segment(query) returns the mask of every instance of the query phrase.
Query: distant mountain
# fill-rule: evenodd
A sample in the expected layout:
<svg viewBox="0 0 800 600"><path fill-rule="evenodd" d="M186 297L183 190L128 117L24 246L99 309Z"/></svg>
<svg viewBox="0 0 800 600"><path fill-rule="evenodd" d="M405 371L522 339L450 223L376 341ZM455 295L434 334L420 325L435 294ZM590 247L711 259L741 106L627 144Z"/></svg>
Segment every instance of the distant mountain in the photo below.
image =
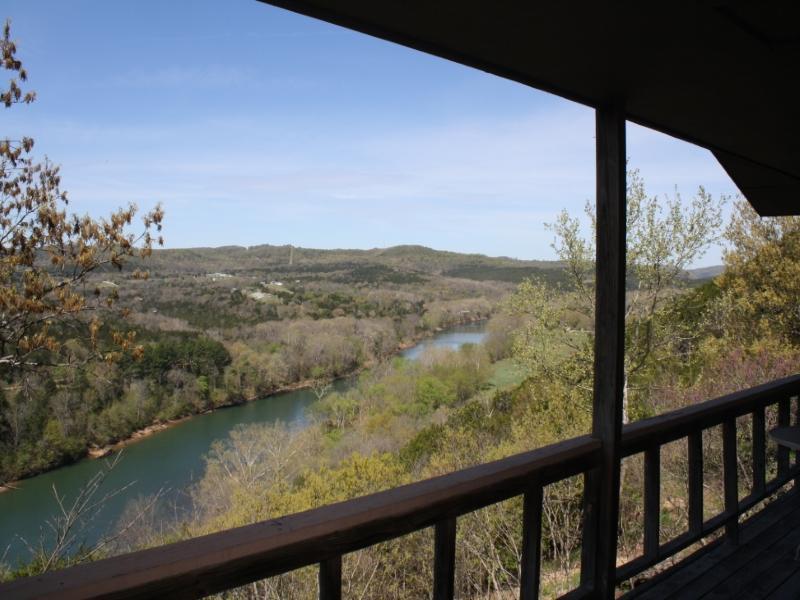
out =
<svg viewBox="0 0 800 600"><path fill-rule="evenodd" d="M724 265L715 265L713 266L704 267L688 270L687 272L688 278L693 281L698 280L704 280L711 279L721 274L724 270Z"/></svg>

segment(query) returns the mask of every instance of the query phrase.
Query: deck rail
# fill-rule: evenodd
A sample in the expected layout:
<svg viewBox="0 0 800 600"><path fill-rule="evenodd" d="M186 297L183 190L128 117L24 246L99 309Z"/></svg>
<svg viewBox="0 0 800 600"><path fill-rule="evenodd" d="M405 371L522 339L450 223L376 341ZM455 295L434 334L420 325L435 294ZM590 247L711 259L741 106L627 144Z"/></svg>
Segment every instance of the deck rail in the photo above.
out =
<svg viewBox="0 0 800 600"><path fill-rule="evenodd" d="M0 586L0 597L8 599L39 597L88 598L200 597L318 563L320 600L340 599L342 558L345 554L432 526L435 530L433 599L453 599L457 517L515 496L523 496L523 535L520 598L526 600L538 597L541 561L540 549L543 488L550 484L597 469L601 456L601 441L587 435L517 455L408 485L276 519L19 580ZM798 463L790 467L788 451L779 450L777 478L766 482L766 407L777 403L779 424L790 423L790 398L800 395L800 376L793 376L625 426L622 438L622 456L644 453L645 473L645 526L643 555L616 569L616 581L626 580L723 526L729 539L736 541L739 516L800 474ZM685 437L688 441L690 530L663 544L659 543L660 521L660 447ZM702 431L722 424L725 510L708 520L703 520L703 476ZM736 456L736 417L753 414L753 489L747 497L739 501ZM567 595L571 598L592 597L594 582L586 581Z"/></svg>
<svg viewBox="0 0 800 600"><path fill-rule="evenodd" d="M766 481L766 409L774 404L778 406L777 425L782 426L790 425L792 400L795 402L795 423L800 425L800 377L792 376L631 424L625 427L621 441L622 457L644 453L644 553L618 567L616 573L616 582L625 581L724 527L726 538L737 544L739 517L800 475L800 464L796 452L794 465L790 465L790 450L779 445L777 452L777 474L771 481ZM689 530L664 543L660 543L660 455L662 446L683 439L687 439ZM724 508L721 512L705 520L703 497L703 430L722 425ZM752 416L752 464L753 482L749 495L739 499L737 452L737 417Z"/></svg>

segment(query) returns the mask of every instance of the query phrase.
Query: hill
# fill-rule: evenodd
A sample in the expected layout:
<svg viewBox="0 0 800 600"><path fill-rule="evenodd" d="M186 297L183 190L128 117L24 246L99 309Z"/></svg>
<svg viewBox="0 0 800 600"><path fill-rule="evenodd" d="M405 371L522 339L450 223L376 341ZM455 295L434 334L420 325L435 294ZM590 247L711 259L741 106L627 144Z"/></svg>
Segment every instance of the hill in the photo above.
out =
<svg viewBox="0 0 800 600"><path fill-rule="evenodd" d="M323 278L352 283L361 281L367 283L388 281L396 283L413 282L432 276L439 276L484 281L518 282L525 278L538 276L554 283L561 280L561 263L554 261L519 260L507 257L491 257L479 254L466 254L437 250L423 246L407 245L365 250L355 249L318 249L284 246L260 245L251 247L231 246L211 248L166 249L154 251L147 267L153 275L164 276L179 274L196 275L218 273L240 276L254 276L261 279L290 278L302 280Z"/></svg>
<svg viewBox="0 0 800 600"><path fill-rule="evenodd" d="M552 284L566 283L561 261L527 260L438 250L418 245L404 245L366 250L358 249L318 249L264 244L250 247L230 246L211 248L163 249L154 252L146 267L156 276L186 275L225 274L269 280L284 279L303 281L326 279L343 283L419 283L433 276L477 281L518 283L527 278L538 278ZM685 277L693 283L703 282L720 274L724 267L717 265L688 270Z"/></svg>

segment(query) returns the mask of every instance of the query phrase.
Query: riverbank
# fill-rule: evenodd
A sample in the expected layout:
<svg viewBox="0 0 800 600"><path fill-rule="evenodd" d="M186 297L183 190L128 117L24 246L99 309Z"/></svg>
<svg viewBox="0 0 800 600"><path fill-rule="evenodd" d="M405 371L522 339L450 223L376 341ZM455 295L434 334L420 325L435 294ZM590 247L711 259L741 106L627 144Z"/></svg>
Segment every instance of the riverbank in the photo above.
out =
<svg viewBox="0 0 800 600"><path fill-rule="evenodd" d="M292 429L303 428L313 424L308 411L318 400L312 390L304 389L276 395L264 401L247 402L195 418L186 419L180 426L172 426L136 441L127 447L113 469L107 472L102 493L124 490L110 498L99 515L80 534L89 545L121 523L133 502L159 495L169 496L168 509L170 513L193 510L186 492L204 476L207 466L206 459L216 443L228 438L233 431L244 426L280 423ZM37 543L42 533L47 534L45 522L60 515L54 491L69 504L80 494L89 480L96 475L104 461L84 460L24 480L16 492L0 495L0 513L14 518L0 519L0 547L7 548L6 564L29 561L31 555L22 539ZM485 324L477 323L449 329L435 334L424 345L430 348L457 348L467 344L481 344L485 335ZM344 379L333 384L333 388L342 394L358 383L353 379ZM413 363L425 351L421 346L402 353Z"/></svg>
<svg viewBox="0 0 800 600"><path fill-rule="evenodd" d="M267 399L284 394L310 389L315 385L315 380L307 379L279 387L266 394L249 397L233 396L214 407L203 411L185 415L172 419L155 422L133 432L124 438L102 446L87 446L85 453L73 460L65 462L51 468L31 473L22 478L0 485L0 493L16 490L23 482L32 478L76 463L86 459L94 460L107 457L113 453L181 424L199 416L215 412L221 409L230 409L258 400ZM451 329L478 324L489 320L485 318L474 318L466 317L445 327L417 332L412 340L400 343L387 358L387 360L413 348ZM365 363L357 368L334 379L336 381L352 378L366 370L374 367L377 363Z"/></svg>
<svg viewBox="0 0 800 600"><path fill-rule="evenodd" d="M218 410L235 407L248 402L265 399L282 394L312 388L316 382L311 379L308 379L282 386L264 395L259 395L237 399L232 399L207 410L173 419L155 423L134 432L126 438L105 446L90 448L84 458L94 459L107 457L112 453L152 435L175 426L200 415L212 413ZM439 327L433 330L427 330L415 336L412 341L400 343L395 350L387 359L395 357L405 351L415 347L424 341L455 327L477 324L489 320L484 318L474 318L461 320L444 328ZM366 363L353 370L337 377L333 381L352 378L369 369L375 367L377 363Z"/></svg>

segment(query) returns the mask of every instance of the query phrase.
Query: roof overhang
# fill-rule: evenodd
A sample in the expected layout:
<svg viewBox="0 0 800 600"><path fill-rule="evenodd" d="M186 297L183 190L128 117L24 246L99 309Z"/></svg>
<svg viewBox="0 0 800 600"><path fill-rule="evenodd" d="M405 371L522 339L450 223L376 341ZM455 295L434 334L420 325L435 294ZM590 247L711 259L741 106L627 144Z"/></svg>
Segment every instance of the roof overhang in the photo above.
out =
<svg viewBox="0 0 800 600"><path fill-rule="evenodd" d="M491 2L471 0L261 0L268 3L423 51L595 107L615 103L623 105L628 120L710 149L749 201L761 215L800 214L800 3L793 0L658 2L595 0L540 0Z"/></svg>

